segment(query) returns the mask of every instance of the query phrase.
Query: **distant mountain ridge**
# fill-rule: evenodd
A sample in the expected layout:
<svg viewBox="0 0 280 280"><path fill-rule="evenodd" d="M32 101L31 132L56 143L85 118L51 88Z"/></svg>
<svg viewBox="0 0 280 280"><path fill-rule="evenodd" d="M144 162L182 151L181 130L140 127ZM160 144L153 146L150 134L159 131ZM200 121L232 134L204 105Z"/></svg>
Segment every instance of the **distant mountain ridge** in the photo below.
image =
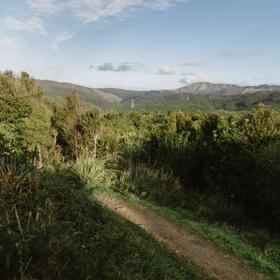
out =
<svg viewBox="0 0 280 280"><path fill-rule="evenodd" d="M69 83L65 83L47 80L37 80L38 84L42 87L46 95L55 101L61 101L65 95L69 94L73 90L79 95L81 100L89 105L94 105L102 109L123 108L130 108L133 99L136 106L149 107L154 106L167 106L172 105L172 108L176 109L176 107L181 108L185 104L191 100L196 100L197 108L212 108L208 98L202 96L209 95L215 98L222 98L226 103L233 99L236 101L236 104L242 104L243 96L247 97L252 100L252 95L256 101L258 100L262 101L262 97L266 96L273 92L273 101L275 104L275 97L280 96L280 86L276 85L244 86L240 86L232 84L217 84L205 82L194 83L184 87L172 90L164 90L144 91L128 90L113 88L91 88ZM243 104L240 108L246 108L247 105Z"/></svg>
<svg viewBox="0 0 280 280"><path fill-rule="evenodd" d="M240 86L232 84L217 84L205 82L200 82L198 83L194 83L176 90L179 93L201 94L225 95L230 95L241 94L252 93L262 91L267 91L280 90L280 86L272 85L247 86Z"/></svg>

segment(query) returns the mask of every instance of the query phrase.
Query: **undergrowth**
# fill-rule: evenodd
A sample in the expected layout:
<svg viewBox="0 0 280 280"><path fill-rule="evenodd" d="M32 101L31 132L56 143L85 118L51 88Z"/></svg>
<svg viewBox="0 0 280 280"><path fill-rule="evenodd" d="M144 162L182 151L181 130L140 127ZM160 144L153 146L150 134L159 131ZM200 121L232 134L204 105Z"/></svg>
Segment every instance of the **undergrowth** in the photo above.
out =
<svg viewBox="0 0 280 280"><path fill-rule="evenodd" d="M0 253L0 279L7 279L200 279L193 270L181 262L171 253L137 227L119 218L99 205L91 198L85 184L89 178L81 181L82 176L74 176L69 168L52 168L37 170L33 167L26 164L20 164L8 161L0 161Z"/></svg>

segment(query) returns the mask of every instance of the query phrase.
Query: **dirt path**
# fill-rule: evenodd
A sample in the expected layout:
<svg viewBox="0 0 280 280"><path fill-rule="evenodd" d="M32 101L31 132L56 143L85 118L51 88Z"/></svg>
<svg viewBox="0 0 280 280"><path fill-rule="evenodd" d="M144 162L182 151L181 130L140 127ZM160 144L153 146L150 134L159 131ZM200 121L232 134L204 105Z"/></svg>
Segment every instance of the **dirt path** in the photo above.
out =
<svg viewBox="0 0 280 280"><path fill-rule="evenodd" d="M137 204L132 204L121 199L110 197L102 193L95 198L102 204L126 219L141 227L156 238L162 241L181 255L194 265L199 268L202 273L209 279L229 280L238 279L246 280L271 279L268 277L257 273L237 260L223 252L216 249L210 242L205 240L175 224L165 219L147 208Z"/></svg>

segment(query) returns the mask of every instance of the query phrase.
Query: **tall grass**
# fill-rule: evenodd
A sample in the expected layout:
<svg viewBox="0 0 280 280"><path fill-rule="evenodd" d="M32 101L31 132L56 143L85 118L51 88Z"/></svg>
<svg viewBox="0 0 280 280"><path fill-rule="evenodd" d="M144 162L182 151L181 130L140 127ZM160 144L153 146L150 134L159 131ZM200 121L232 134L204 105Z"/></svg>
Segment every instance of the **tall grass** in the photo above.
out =
<svg viewBox="0 0 280 280"><path fill-rule="evenodd" d="M0 161L0 279L152 279L200 279L190 268L179 261L175 257L137 227L121 220L113 214L100 206L85 192L84 182L93 182L92 178L103 181L103 177L97 171L87 174L94 176L81 181L82 175L77 176L69 175L69 167L65 169L42 169L38 171L30 165L11 161ZM98 169L92 166L92 170Z"/></svg>
<svg viewBox="0 0 280 280"><path fill-rule="evenodd" d="M37 174L33 166L27 163L22 163L18 162L18 160L11 158L1 158L0 161L0 182L1 188L3 188L18 189L21 193L21 188L25 185L30 185L29 183L36 178L37 178Z"/></svg>
<svg viewBox="0 0 280 280"><path fill-rule="evenodd" d="M78 156L74 164L70 166L69 171L69 175L73 178L77 178L82 181L84 185L90 188L100 184L113 184L113 179L115 175L115 169L116 159L113 157L109 157L97 158L88 152L81 152Z"/></svg>
<svg viewBox="0 0 280 280"><path fill-rule="evenodd" d="M106 173L105 168L106 160L102 159L97 159L89 155L84 154L77 157L76 161L72 167L71 170L70 175L72 172L73 176L79 177L82 180L85 185L94 185L100 183L102 183L106 178Z"/></svg>

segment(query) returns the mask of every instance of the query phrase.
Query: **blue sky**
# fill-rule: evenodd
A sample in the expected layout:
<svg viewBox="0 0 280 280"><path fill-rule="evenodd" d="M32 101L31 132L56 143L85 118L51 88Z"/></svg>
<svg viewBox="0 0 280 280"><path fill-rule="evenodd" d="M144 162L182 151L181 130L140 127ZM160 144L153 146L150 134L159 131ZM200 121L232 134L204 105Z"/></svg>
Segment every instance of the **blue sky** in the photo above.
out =
<svg viewBox="0 0 280 280"><path fill-rule="evenodd" d="M8 0L0 0L0 70L10 69L18 72L23 70L27 71L37 78L71 82L94 87L117 87L137 89L150 89L177 88L195 82L202 81L247 84L280 84L280 0L274 0Z"/></svg>

